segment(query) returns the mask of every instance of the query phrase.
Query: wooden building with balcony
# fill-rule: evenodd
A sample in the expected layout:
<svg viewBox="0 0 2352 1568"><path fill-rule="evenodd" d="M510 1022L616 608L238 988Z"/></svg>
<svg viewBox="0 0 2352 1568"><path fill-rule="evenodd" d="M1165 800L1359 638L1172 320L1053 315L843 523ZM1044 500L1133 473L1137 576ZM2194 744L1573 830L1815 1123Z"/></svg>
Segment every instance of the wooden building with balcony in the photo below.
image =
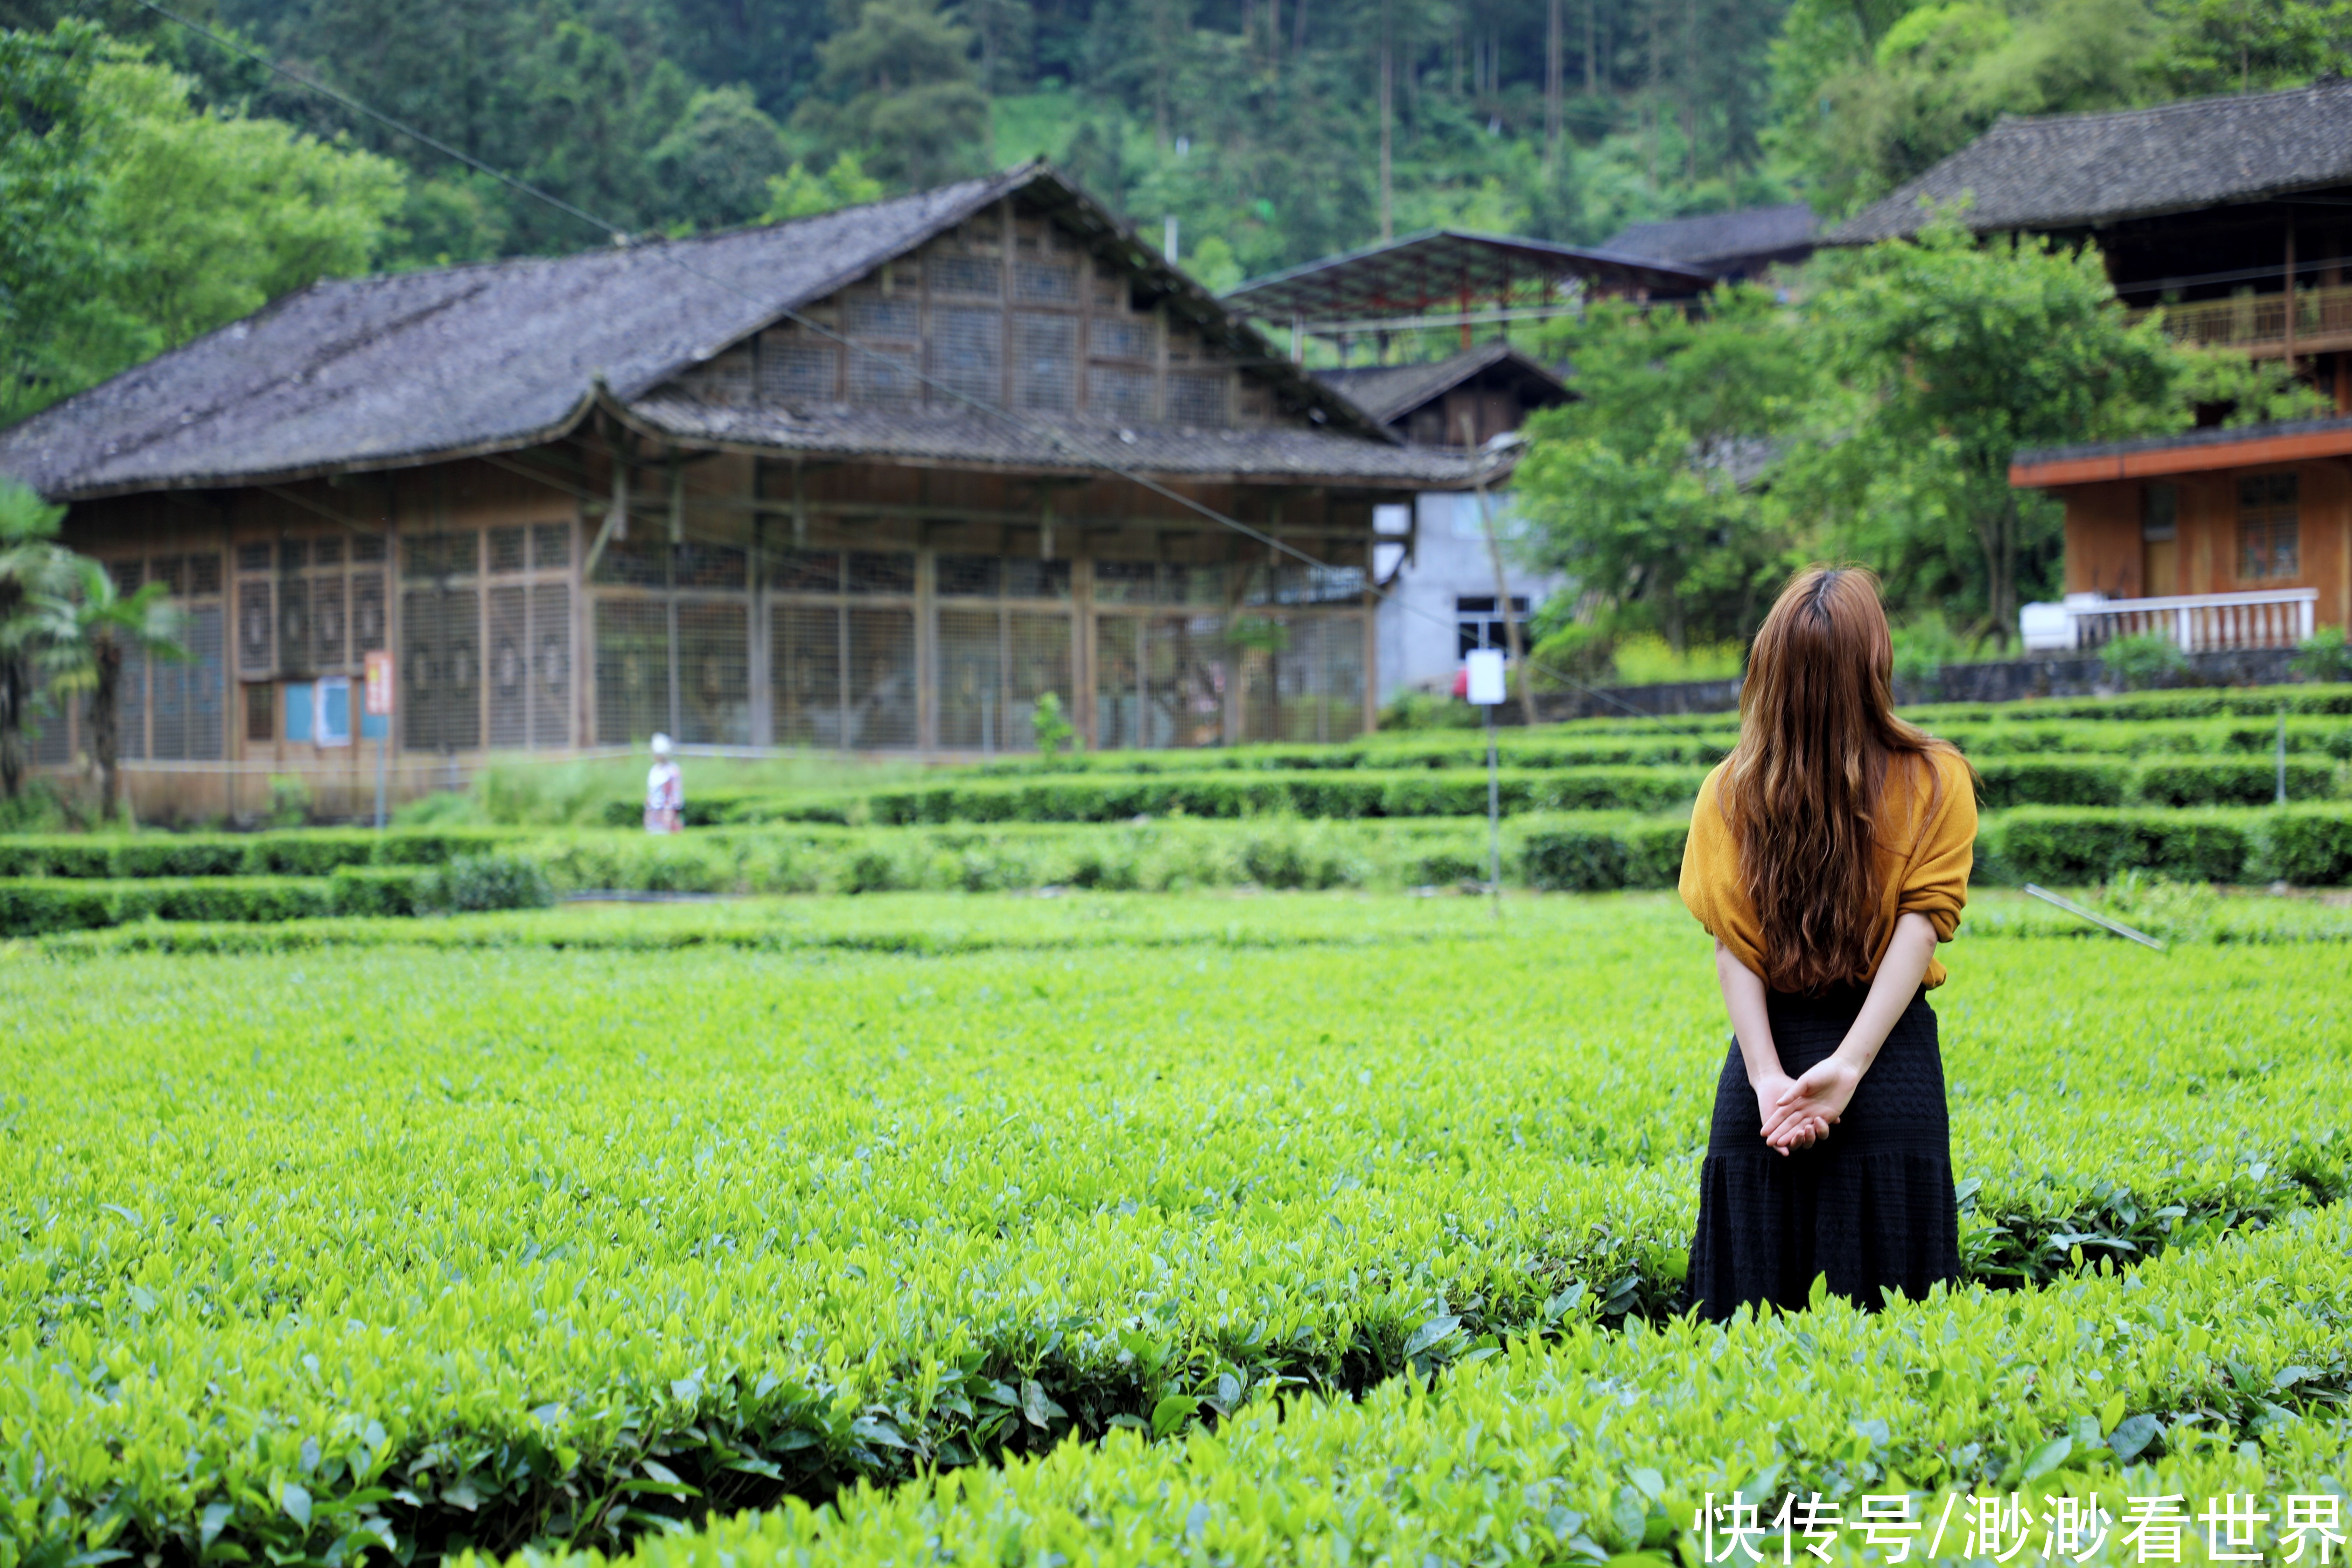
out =
<svg viewBox="0 0 2352 1568"><path fill-rule="evenodd" d="M2024 233L2097 245L2118 295L2136 310L2157 312L2176 340L2259 359L2283 360L2352 415L2352 80L2329 79L2303 89L2185 101L2117 112L2004 119L1970 144L1832 231L1824 244L1858 245L1914 234L1940 209L1979 234ZM2352 621L2351 419L2232 429L2208 428L2149 440L2019 454L2011 482L2063 497L2066 510L2063 605L2028 607L2028 646L2082 647L2129 631L2162 631L2195 650L2288 646L2315 627Z"/></svg>
<svg viewBox="0 0 2352 1568"><path fill-rule="evenodd" d="M1038 163L898 200L713 237L317 284L0 433L0 468L70 508L63 537L129 584L159 580L185 608L191 662L133 669L125 682L122 747L135 803L148 816L247 816L266 801L269 775L299 775L329 812L359 810L386 744L398 795L456 783L494 752L560 756L636 745L661 731L689 745L964 756L1031 748L1035 700L1055 692L1088 742L1108 748L1343 738L1372 722L1378 631L1369 588L1375 517L1467 479L1460 453L1412 446L1301 369L1053 170ZM356 687L368 653L394 653L397 703L388 724L362 717ZM67 710L42 723L37 761L62 769L82 750L84 716Z"/></svg>
<svg viewBox="0 0 2352 1568"><path fill-rule="evenodd" d="M2042 609L2046 626L2026 626L2027 642L2055 649L2095 646L2119 635L2154 632L2171 637L2187 651L2292 647L2321 626L2352 626L2352 417L2213 429L2130 441L2020 453L2010 469L2011 485L2044 490L2062 499L2065 507L2064 601Z"/></svg>
<svg viewBox="0 0 2352 1568"><path fill-rule="evenodd" d="M1847 247L1914 234L1941 210L1979 234L2021 233L2097 245L2118 295L2136 310L2161 310L2167 331L2179 339L2263 358L2284 358L2335 395L2339 412L2352 412L2352 81L2334 78L2303 89L2182 101L2132 110L2001 120L1974 142L1831 231L1822 243Z"/></svg>

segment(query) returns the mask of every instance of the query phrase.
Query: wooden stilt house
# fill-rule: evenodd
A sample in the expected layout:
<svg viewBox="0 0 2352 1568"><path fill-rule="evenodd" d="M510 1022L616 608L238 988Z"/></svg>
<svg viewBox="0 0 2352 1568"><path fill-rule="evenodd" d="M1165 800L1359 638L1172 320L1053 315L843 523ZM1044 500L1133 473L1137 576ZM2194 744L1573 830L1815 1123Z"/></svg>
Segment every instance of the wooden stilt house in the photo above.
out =
<svg viewBox="0 0 2352 1568"><path fill-rule="evenodd" d="M327 810L359 810L386 745L400 795L449 784L497 752L559 755L637 744L659 730L689 745L970 755L1029 748L1035 699L1053 691L1095 746L1178 746L1346 737L1370 723L1377 632L1366 583L1375 510L1466 481L1459 454L1409 445L1302 370L1044 164L888 202L709 237L318 284L0 433L0 469L70 505L65 537L131 584L162 580L186 606L193 661L134 671L121 724L132 792L147 815L242 817L259 807L270 775L300 775ZM357 677L374 650L396 655L397 708L387 724L361 714ZM41 728L38 760L75 766L84 716L58 711ZM1252 533L1292 543L1324 564L1307 566Z"/></svg>

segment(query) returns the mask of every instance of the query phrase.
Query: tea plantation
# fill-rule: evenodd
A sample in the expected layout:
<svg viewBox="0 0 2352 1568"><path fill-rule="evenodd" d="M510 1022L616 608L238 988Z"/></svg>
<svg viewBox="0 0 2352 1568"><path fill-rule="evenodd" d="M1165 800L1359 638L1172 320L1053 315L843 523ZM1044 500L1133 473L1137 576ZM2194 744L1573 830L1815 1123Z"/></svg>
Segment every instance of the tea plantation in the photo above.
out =
<svg viewBox="0 0 2352 1568"><path fill-rule="evenodd" d="M1401 890L1475 875L1485 825L1457 817L1154 815L1150 822L896 820L879 791L831 802L844 821L739 820L662 842L598 826L0 839L14 939L0 962L0 1568L381 1561L993 1563L1721 1562L1724 1507L1810 1497L1855 1521L1900 1502L1912 1559L2044 1561L2043 1520L2095 1500L2115 1527L2065 1561L2173 1561L2124 1542L2126 1498L2184 1500L2178 1560L2321 1559L2315 1519L2352 1481L2352 909L2338 893L2217 891L2203 883L2352 881L2352 805L2339 792L2348 712L2290 715L2291 758L2328 759L2327 789L2297 805L2153 803L2158 761L2266 767L2274 717L2107 712L1980 722L1970 753L2126 768L2124 799L1987 813L1991 871L2103 884L2091 897L2171 945L2134 947L1992 884L1973 901L1939 994L1967 1281L1926 1301L1701 1326L1675 1312L1724 1031L1704 936L1664 890L1680 849L1672 812L1527 810L1509 820L1512 882L1633 889L1487 900ZM1705 753L1599 762L1590 748L1685 743L1594 726L1522 738L1525 774L1699 766ZM1233 765L1222 774L1483 774L1444 736L1375 740L1420 763ZM522 909L572 887L662 886L867 896ZM1154 777L1096 758L921 785L953 792ZM1952 1502L2015 1492L2032 1527L2004 1559ZM1853 1527L1814 1542L1831 1561L1893 1561ZM2221 1498L2264 1518L2227 1537L2194 1516ZM1801 1562L1808 1537L1774 1528L1753 1545Z"/></svg>

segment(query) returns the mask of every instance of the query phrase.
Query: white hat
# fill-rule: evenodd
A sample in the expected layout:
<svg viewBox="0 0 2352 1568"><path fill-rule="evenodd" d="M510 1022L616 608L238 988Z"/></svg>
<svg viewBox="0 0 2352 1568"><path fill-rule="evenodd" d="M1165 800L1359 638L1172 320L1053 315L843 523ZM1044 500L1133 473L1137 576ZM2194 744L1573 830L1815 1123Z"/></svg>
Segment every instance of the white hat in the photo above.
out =
<svg viewBox="0 0 2352 1568"><path fill-rule="evenodd" d="M667 733L657 732L651 737L651 752L657 756L668 756L672 751L672 741Z"/></svg>

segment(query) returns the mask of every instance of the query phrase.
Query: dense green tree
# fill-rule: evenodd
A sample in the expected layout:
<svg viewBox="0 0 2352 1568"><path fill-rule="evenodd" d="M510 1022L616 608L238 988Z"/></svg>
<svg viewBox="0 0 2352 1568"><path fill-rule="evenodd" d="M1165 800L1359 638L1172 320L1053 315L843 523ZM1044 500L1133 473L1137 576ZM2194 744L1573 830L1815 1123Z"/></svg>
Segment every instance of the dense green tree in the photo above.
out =
<svg viewBox="0 0 2352 1568"><path fill-rule="evenodd" d="M794 122L830 153L857 152L875 174L916 188L978 171L987 160L988 100L976 81L971 30L944 13L937 0L863 0L853 23L819 47L822 69L816 92L797 111Z"/></svg>
<svg viewBox="0 0 2352 1568"><path fill-rule="evenodd" d="M759 221L773 223L868 203L881 198L887 192L882 183L866 174L856 155L844 153L821 174L795 162L783 175L771 177L767 184L768 203Z"/></svg>
<svg viewBox="0 0 2352 1568"><path fill-rule="evenodd" d="M43 640L36 605L45 595L59 591L69 579L69 553L55 542L66 509L47 504L23 484L0 475L0 794L12 802L18 796L31 757L26 737L33 722L32 706L39 685L35 656Z"/></svg>
<svg viewBox="0 0 2352 1568"><path fill-rule="evenodd" d="M2352 59L2352 4L2313 5L2304 0L2192 0L2176 22L2154 66L2168 91L2182 97L2303 84L2326 70L2342 70Z"/></svg>
<svg viewBox="0 0 2352 1568"><path fill-rule="evenodd" d="M1760 289L1740 286L1716 289L1702 315L1604 301L1549 343L1576 364L1579 401L1537 416L1528 427L1532 446L1515 479L1519 509L1532 525L1522 552L1612 605L1618 629L1646 626L1680 650L1693 641L1715 642L1746 635L1787 566L1789 531L1768 491L1777 454L1811 406L1816 384L1793 315Z"/></svg>
<svg viewBox="0 0 2352 1568"><path fill-rule="evenodd" d="M789 166L782 136L777 124L759 108L749 88L739 85L695 92L677 122L649 153L656 188L666 216L702 230L748 222L761 212L768 200L768 184Z"/></svg>
<svg viewBox="0 0 2352 1568"><path fill-rule="evenodd" d="M67 591L41 594L29 607L39 661L47 675L47 689L58 700L86 695L89 700L89 753L100 779L100 819L111 822L120 812L120 710L122 671L128 659L184 660L189 656L179 642L184 617L163 583L150 582L125 596L101 563L75 557Z"/></svg>
<svg viewBox="0 0 2352 1568"><path fill-rule="evenodd" d="M38 214L37 223L11 222L0 245L0 310L7 313L0 419L23 415L324 276L364 271L379 252L404 196L400 166L353 148L324 142L280 121L195 106L189 79L104 42L76 23L47 35L0 34L0 64L12 110L0 126L0 178L11 214Z"/></svg>
<svg viewBox="0 0 2352 1568"><path fill-rule="evenodd" d="M1829 385L1846 395L1813 416L1814 438L1784 466L1780 499L1828 536L1883 571L1899 600L1944 603L1977 615L1976 634L2008 641L2025 584L2038 588L2057 553L2060 526L2054 503L2008 484L2009 463L2018 450L2176 429L2187 421L2180 393L2181 361L2155 321L2128 322L2095 248L2070 250L2030 239L1979 243L1955 224L1935 224L1915 241L1894 241L1833 258L1827 286L1809 302L1807 342Z"/></svg>

